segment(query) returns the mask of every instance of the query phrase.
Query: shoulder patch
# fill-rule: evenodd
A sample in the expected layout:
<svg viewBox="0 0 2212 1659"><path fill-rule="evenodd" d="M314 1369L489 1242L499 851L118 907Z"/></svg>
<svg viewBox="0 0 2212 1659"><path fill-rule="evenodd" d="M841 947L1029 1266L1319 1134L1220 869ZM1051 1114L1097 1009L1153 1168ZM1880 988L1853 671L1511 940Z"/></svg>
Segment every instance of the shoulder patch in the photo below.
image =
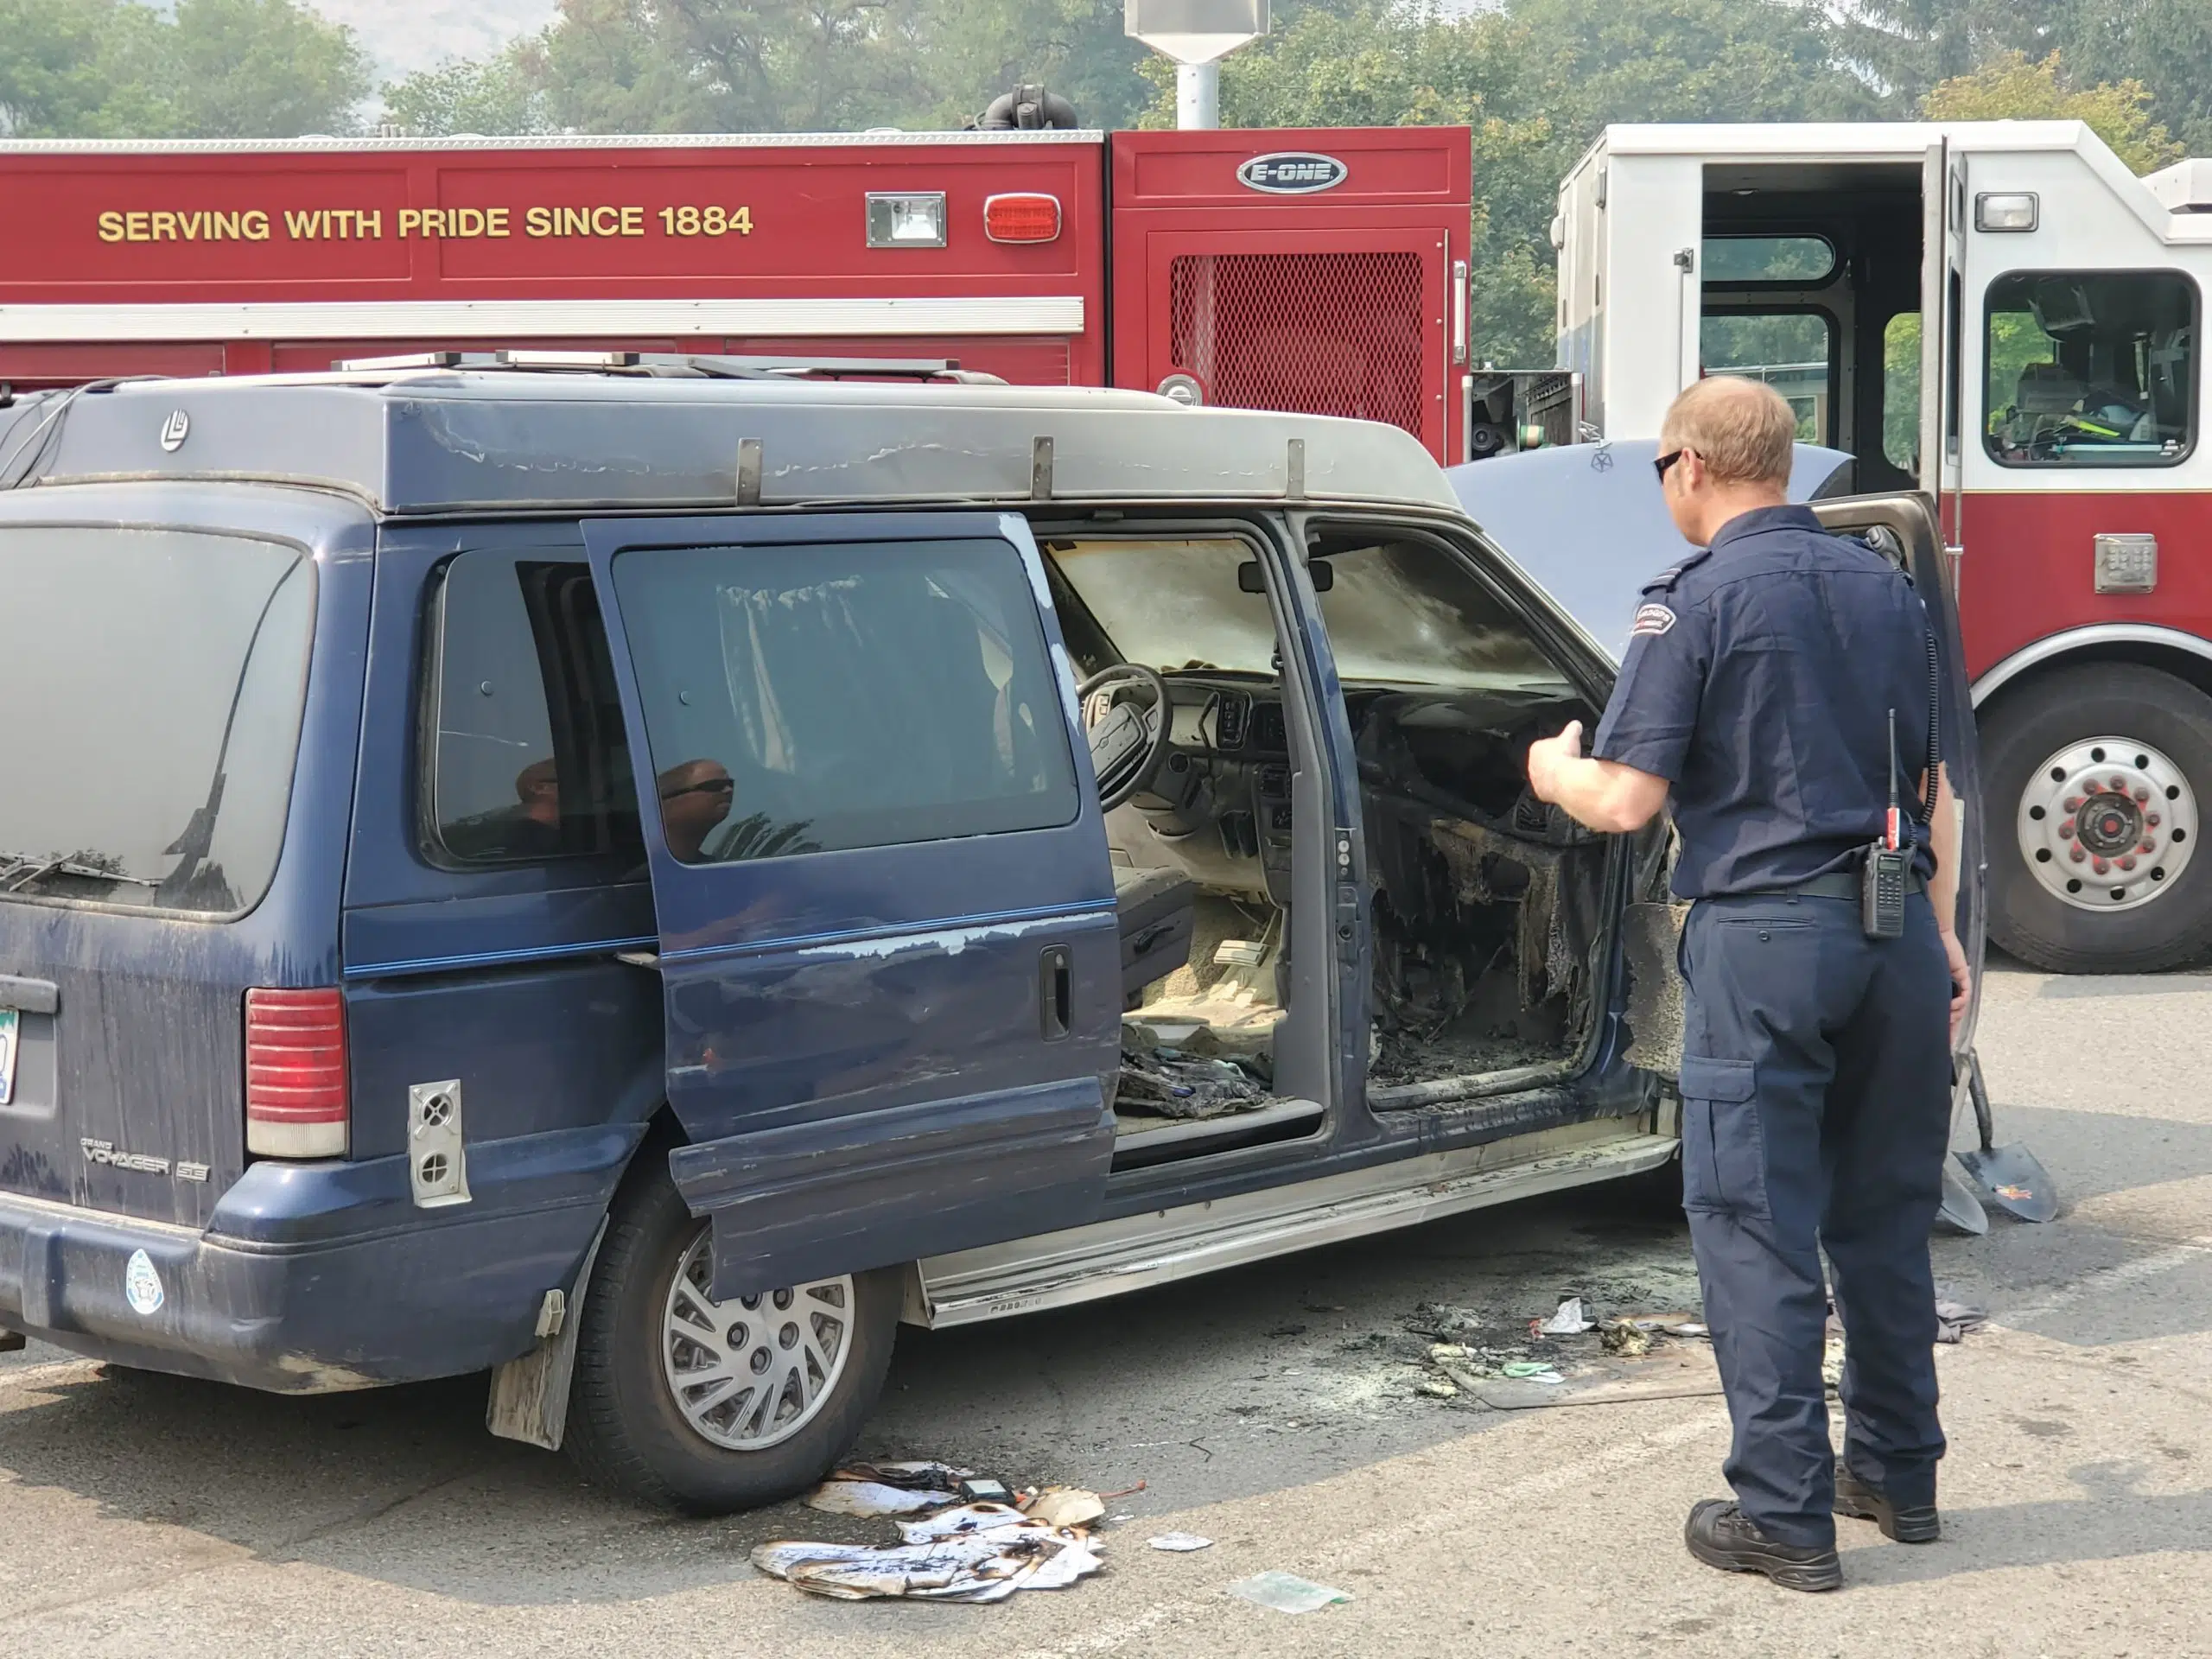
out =
<svg viewBox="0 0 2212 1659"><path fill-rule="evenodd" d="M1670 608L1662 604L1651 603L1642 606L1636 614L1630 637L1663 635L1673 628L1677 620L1676 613Z"/></svg>

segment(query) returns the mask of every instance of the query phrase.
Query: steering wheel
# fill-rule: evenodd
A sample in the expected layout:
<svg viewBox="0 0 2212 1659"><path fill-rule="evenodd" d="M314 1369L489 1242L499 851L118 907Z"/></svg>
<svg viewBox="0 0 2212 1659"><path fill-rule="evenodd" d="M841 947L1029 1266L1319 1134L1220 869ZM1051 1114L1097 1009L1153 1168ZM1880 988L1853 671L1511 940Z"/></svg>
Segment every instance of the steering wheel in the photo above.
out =
<svg viewBox="0 0 2212 1659"><path fill-rule="evenodd" d="M1124 662L1088 677L1078 688L1079 702L1088 710L1091 699L1101 691L1141 686L1149 695L1149 707L1141 712L1116 698L1090 729L1089 742L1103 808L1110 812L1145 790L1167 757L1173 741L1172 706L1166 684L1160 673L1143 664Z"/></svg>

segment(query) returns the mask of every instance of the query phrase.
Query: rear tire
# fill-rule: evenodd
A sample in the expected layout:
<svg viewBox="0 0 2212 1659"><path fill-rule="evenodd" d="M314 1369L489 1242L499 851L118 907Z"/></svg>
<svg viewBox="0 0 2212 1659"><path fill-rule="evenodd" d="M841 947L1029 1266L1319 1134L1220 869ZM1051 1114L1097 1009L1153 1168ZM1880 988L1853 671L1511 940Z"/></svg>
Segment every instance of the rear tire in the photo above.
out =
<svg viewBox="0 0 2212 1659"><path fill-rule="evenodd" d="M616 1202L584 1301L563 1446L589 1482L646 1505L712 1516L782 1502L819 1480L853 1443L881 1390L893 1344L901 1294L900 1270L892 1268L768 1296L715 1303L702 1291L708 1222L692 1217L666 1172L658 1150L651 1146ZM792 1356L819 1351L827 1361L779 1386ZM756 1400L748 1391L757 1375L773 1392Z"/></svg>
<svg viewBox="0 0 2212 1659"><path fill-rule="evenodd" d="M1982 724L1986 841L1990 873L1990 933L2004 949L2039 969L2069 974L2133 974L2171 969L2201 956L2212 943L2212 852L2188 857L2169 880L2149 885L2145 878L2175 861L2175 834L2194 838L2199 808L2212 805L2212 698L2175 676L2136 664L2101 663L2056 672L2002 696ZM2123 779L2150 798L2139 806L2141 838L2113 851L2133 861L2123 873L2115 856L2105 865L2113 886L2095 878L2095 864L2075 853L2104 851L2088 843L2089 812L2077 834L2065 803L2085 798L2057 776L2077 770L2101 789Z"/></svg>

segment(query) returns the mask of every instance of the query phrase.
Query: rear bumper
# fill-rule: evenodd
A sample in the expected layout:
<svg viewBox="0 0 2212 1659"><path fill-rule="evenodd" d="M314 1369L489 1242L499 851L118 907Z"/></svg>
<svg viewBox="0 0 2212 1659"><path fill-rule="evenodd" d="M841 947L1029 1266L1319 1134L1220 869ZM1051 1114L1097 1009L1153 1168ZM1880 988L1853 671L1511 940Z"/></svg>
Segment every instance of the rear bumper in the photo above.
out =
<svg viewBox="0 0 2212 1659"><path fill-rule="evenodd" d="M0 1193L0 1324L96 1359L283 1392L326 1392L485 1370L529 1349L544 1291L569 1286L640 1131L623 1128L541 1136L523 1159L471 1156L472 1205L425 1212L406 1202L404 1160L314 1166L256 1164L226 1194L205 1233ZM132 1262L142 1250L160 1285L158 1305ZM395 1206L378 1165L396 1165L401 1199Z"/></svg>

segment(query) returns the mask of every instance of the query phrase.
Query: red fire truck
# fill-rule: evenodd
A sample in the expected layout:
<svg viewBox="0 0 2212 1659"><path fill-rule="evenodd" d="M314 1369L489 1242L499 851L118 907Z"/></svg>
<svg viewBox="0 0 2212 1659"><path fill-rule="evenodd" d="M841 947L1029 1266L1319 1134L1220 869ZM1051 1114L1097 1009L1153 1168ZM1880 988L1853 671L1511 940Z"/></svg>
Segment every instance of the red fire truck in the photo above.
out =
<svg viewBox="0 0 2212 1659"><path fill-rule="evenodd" d="M1004 132L494 140L0 144L0 215L10 251L0 269L0 380L22 388L146 372L197 375L328 369L334 361L432 349L605 349L948 359L1020 383L1139 387L1192 401L1363 417L1404 427L1446 461L1470 453L1465 368L1471 156L1464 128L1313 131Z"/></svg>

